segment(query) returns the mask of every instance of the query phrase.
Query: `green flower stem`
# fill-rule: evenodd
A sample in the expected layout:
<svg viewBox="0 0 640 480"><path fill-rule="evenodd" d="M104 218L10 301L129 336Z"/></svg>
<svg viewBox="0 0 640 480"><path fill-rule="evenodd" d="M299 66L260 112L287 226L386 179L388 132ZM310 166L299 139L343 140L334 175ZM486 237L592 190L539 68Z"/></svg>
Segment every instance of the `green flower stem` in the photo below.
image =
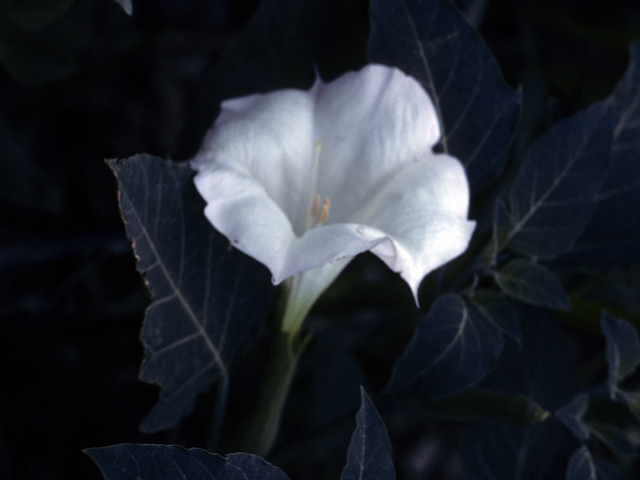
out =
<svg viewBox="0 0 640 480"><path fill-rule="evenodd" d="M477 420L481 419L499 421L515 425L533 425L545 421L550 413L531 399L522 396L481 390L471 389L459 393L445 399L429 402L424 406L431 412L453 418Z"/></svg>
<svg viewBox="0 0 640 480"><path fill-rule="evenodd" d="M259 395L256 411L244 430L243 439L243 451L261 456L265 456L271 449L276 439L280 426L281 419L291 383L295 372L297 361L306 344L306 340L299 341L298 337L292 338L287 332L277 331L274 336L263 381Z"/></svg>

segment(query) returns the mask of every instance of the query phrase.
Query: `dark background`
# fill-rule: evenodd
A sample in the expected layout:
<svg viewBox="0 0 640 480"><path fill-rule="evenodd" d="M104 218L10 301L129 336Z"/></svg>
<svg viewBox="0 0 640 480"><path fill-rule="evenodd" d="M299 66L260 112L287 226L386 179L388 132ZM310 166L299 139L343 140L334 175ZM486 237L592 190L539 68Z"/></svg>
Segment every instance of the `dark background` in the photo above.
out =
<svg viewBox="0 0 640 480"><path fill-rule="evenodd" d="M136 375L144 353L137 337L149 297L139 274L118 211L116 182L104 158L124 158L140 152L169 158L175 152L182 124L197 101L211 66L250 19L258 0L134 0L134 15L129 18L113 0L76 0L60 17L42 29L30 30L0 21L0 58L9 59L0 69L0 479L44 479L101 478L97 469L81 449L127 442L197 444L197 428L190 422L174 431L147 437L136 429L157 398L157 388L140 382ZM548 93L559 99L559 111L569 113L609 94L626 67L628 43L640 36L640 7L637 0L608 2L577 0L490 0L480 24L480 32L496 56L510 85L525 84L544 105ZM320 0L325 15L316 20L323 39L315 54L320 71L330 76L362 62L367 31L367 1ZM403 444L394 445L396 458L403 459ZM464 10L479 2L458 1Z"/></svg>

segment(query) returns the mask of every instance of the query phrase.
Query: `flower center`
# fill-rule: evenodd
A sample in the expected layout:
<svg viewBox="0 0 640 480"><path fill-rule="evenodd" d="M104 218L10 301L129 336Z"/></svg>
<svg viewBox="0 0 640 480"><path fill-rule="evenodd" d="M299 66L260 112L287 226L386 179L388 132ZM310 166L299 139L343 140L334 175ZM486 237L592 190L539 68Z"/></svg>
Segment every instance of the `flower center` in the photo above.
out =
<svg viewBox="0 0 640 480"><path fill-rule="evenodd" d="M323 225L327 220L329 215L330 205L330 200L326 197L321 199L320 195L316 195L311 211L312 224L312 228L314 227Z"/></svg>

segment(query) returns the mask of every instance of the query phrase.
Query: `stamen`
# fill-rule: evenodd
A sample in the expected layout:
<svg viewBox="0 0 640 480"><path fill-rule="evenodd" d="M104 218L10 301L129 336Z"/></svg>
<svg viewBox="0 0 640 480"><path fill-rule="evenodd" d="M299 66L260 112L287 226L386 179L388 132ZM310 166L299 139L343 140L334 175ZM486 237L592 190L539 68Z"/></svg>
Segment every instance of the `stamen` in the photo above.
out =
<svg viewBox="0 0 640 480"><path fill-rule="evenodd" d="M320 205L321 199L320 195L316 195L311 211L311 214L313 219L317 218L320 209Z"/></svg>
<svg viewBox="0 0 640 480"><path fill-rule="evenodd" d="M320 159L321 142L317 140L312 168L309 188L308 211L311 211L312 215L307 218L306 230L313 228L313 224L317 217L317 211L320 206L319 198L317 195L314 197L317 187L317 180L319 157ZM316 208L316 201L318 205Z"/></svg>
<svg viewBox="0 0 640 480"><path fill-rule="evenodd" d="M317 222L317 226L320 226L324 224L327 220L329 215L330 205L330 201L326 196L323 200L322 204L322 208Z"/></svg>

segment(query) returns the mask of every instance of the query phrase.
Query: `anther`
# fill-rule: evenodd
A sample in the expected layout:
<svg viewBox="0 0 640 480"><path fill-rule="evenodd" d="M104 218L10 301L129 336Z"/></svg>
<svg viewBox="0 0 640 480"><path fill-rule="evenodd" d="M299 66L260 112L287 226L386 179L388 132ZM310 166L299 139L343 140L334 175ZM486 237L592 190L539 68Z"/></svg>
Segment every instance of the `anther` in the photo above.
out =
<svg viewBox="0 0 640 480"><path fill-rule="evenodd" d="M322 207L320 213L317 223L318 226L322 225L327 221L329 214L330 206L330 202L328 198L324 198L322 203Z"/></svg>
<svg viewBox="0 0 640 480"><path fill-rule="evenodd" d="M320 209L320 205L321 199L320 195L316 195L314 202L312 206L311 213L313 219L317 218Z"/></svg>

